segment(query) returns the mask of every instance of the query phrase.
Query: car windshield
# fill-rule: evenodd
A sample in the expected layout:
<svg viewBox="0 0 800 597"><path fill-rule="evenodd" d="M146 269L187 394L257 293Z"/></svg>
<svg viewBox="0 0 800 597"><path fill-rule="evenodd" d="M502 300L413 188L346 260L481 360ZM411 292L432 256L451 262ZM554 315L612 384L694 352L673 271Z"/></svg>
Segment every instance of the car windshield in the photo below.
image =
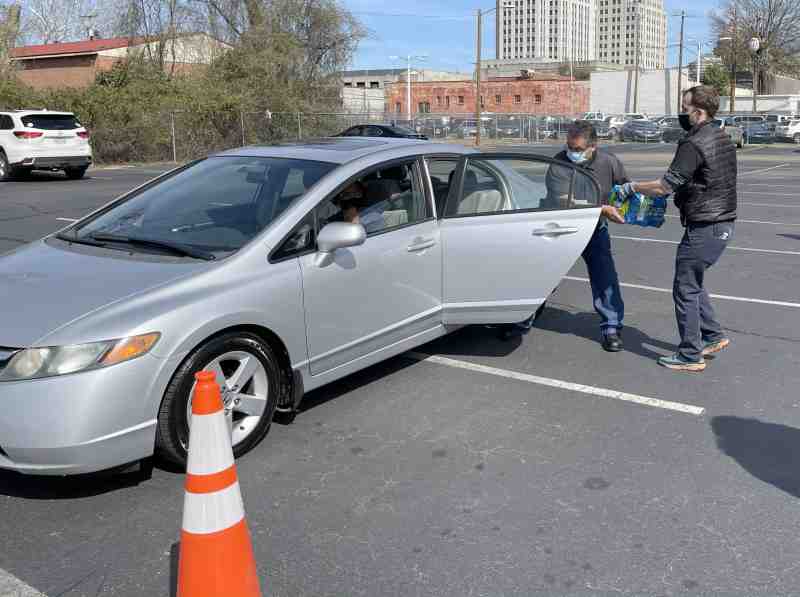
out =
<svg viewBox="0 0 800 597"><path fill-rule="evenodd" d="M165 243L208 253L228 253L238 250L265 229L322 177L335 168L335 164L293 159L258 157L236 157L230 156L204 159L136 193L130 198L75 229L73 238L90 243L99 239L113 248L113 241L110 236L153 242L148 250L153 250L154 243ZM66 237L73 233L67 230Z"/></svg>
<svg viewBox="0 0 800 597"><path fill-rule="evenodd" d="M402 126L394 126L389 128L396 134L409 135L416 135L417 133L413 130L409 128Z"/></svg>
<svg viewBox="0 0 800 597"><path fill-rule="evenodd" d="M27 128L34 128L44 130L71 130L82 127L74 115L31 114L21 117L22 124Z"/></svg>

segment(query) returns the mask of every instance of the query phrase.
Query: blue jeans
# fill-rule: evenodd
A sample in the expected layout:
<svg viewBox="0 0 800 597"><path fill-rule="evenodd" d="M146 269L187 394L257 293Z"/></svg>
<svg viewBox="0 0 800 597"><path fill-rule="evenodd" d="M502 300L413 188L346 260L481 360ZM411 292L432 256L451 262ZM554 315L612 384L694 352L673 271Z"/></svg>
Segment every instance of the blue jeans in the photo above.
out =
<svg viewBox="0 0 800 597"><path fill-rule="evenodd" d="M593 303L595 310L601 318L601 331L604 335L610 333L616 333L622 328L624 316L624 304L611 248L611 241L607 225L601 225L595 231L582 255L587 267L592 291Z"/></svg>
<svg viewBox="0 0 800 597"><path fill-rule="evenodd" d="M622 297L617 273L611 249L611 243L607 225L603 224L598 226L582 254L588 270L592 292L594 308L601 318L601 334L617 333L621 329L624 316L624 303ZM513 325L519 332L526 333L533 326L535 315L528 319Z"/></svg>

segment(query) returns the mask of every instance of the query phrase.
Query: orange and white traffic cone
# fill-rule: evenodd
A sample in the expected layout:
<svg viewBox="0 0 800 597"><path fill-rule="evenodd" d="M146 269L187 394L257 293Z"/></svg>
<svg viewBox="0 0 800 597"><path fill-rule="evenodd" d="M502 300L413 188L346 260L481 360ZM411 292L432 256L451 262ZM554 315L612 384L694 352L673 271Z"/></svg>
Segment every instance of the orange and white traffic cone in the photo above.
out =
<svg viewBox="0 0 800 597"><path fill-rule="evenodd" d="M246 522L228 426L224 414L220 391L213 372L196 372L196 384L192 404L192 421L190 435L178 574L177 597L257 597L261 595L252 545Z"/></svg>

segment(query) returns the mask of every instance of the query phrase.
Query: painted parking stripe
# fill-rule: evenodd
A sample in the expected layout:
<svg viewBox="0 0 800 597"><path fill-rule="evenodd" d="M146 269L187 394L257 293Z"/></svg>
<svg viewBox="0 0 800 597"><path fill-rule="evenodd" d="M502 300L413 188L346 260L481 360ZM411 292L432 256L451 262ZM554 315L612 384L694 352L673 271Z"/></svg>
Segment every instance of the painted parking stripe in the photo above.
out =
<svg viewBox="0 0 800 597"><path fill-rule="evenodd" d="M795 255L800 256L800 251L777 250L732 246L728 246L725 250L734 250L750 252L787 255ZM665 244L676 245L680 244L679 241L666 240L660 239L633 237L616 235L611 236L615 239L628 240L640 242L644 242Z"/></svg>
<svg viewBox="0 0 800 597"><path fill-rule="evenodd" d="M0 596L7 597L45 597L45 595L34 589L4 570L0 568Z"/></svg>
<svg viewBox="0 0 800 597"><path fill-rule="evenodd" d="M742 205L758 207L783 208L800 208L800 204L777 204L749 202L744 202L738 201L738 205Z"/></svg>
<svg viewBox="0 0 800 597"><path fill-rule="evenodd" d="M784 163L772 167L756 170L752 170L739 173L738 177L740 177L748 175L764 173L776 170L777 169L782 168L789 165L788 163Z"/></svg>
<svg viewBox="0 0 800 597"><path fill-rule="evenodd" d="M591 386L507 370L439 356L415 352L409 352L404 355L418 361L432 363L454 368L466 370L564 390L605 398L629 402L651 407L674 411L698 416L702 416L705 412L705 408L687 404L663 400Z"/></svg>
<svg viewBox="0 0 800 597"><path fill-rule="evenodd" d="M709 293L710 297L715 299L749 303L761 304L792 308L800 308L800 303L770 300ZM644 285L625 283L620 283L621 287L631 288L669 294L672 294L672 289L662 288ZM589 279L580 277L570 276L564 276L565 280L589 283Z"/></svg>
<svg viewBox="0 0 800 597"><path fill-rule="evenodd" d="M741 219L737 218L735 223L759 224L781 226L790 226L795 227L800 226L800 223L791 223L768 221ZM680 219L680 216L667 214L665 217L675 219Z"/></svg>
<svg viewBox="0 0 800 597"><path fill-rule="evenodd" d="M61 221L71 223L77 222L78 220L79 219L67 218L62 218L60 217L55 219L58 221Z"/></svg>

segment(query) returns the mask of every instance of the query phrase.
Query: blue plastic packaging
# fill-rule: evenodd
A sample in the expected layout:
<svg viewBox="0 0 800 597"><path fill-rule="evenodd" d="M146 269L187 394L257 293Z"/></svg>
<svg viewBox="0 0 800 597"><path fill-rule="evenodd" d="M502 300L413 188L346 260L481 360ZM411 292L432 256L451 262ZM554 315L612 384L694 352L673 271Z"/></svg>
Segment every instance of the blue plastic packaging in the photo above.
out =
<svg viewBox="0 0 800 597"><path fill-rule="evenodd" d="M612 190L609 200L609 204L617 208L627 224L636 225L644 227L654 227L659 228L664 224L667 205L667 197L647 197L637 192L624 200L620 198L621 187L617 185Z"/></svg>

